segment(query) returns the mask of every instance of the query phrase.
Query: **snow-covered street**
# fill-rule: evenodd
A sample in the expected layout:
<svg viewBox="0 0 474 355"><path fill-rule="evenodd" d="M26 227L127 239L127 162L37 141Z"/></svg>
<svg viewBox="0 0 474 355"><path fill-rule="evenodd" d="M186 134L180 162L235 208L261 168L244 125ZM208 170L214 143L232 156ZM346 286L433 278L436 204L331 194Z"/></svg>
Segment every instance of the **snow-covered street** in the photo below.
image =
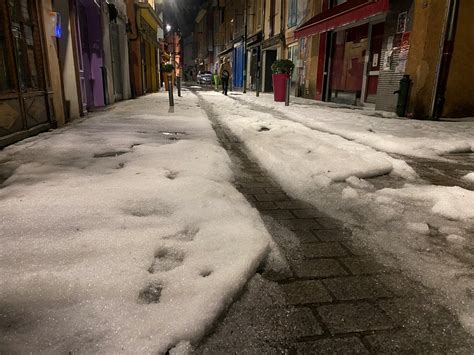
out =
<svg viewBox="0 0 474 355"><path fill-rule="evenodd" d="M288 107L274 103L269 95L231 93L227 96L192 85L176 101L174 110L169 110L166 92L116 104L111 110L97 113L64 128L32 137L0 151L0 334L0 352L164 353L171 349L171 353L273 353L354 352L367 353L424 351L471 353L474 330L474 163L474 122L433 122L392 119L378 113L317 105L298 99ZM451 167L452 180L435 184L423 175L423 163L432 161ZM453 154L466 157L466 164Z"/></svg>
<svg viewBox="0 0 474 355"><path fill-rule="evenodd" d="M164 352L181 340L198 341L242 288L266 255L270 238L257 214L231 184L232 174L228 157L218 143L207 118L197 106L197 98L189 93L177 101L175 113L168 113L167 95L159 94L120 104L110 111L101 113L63 129L26 140L2 151L0 157L4 180L1 186L0 257L0 352L60 352L141 353Z"/></svg>
<svg viewBox="0 0 474 355"><path fill-rule="evenodd" d="M259 97L249 94L234 93L227 97L215 92L201 92L201 98L210 103L215 114L243 143L249 152L290 195L306 202L345 222L358 238L396 257L406 270L427 286L438 291L450 308L456 311L465 327L474 332L473 272L474 228L474 185L469 177L474 167L472 156L474 149L474 119L457 122L418 121L383 118L383 113L331 107L315 104L312 100L294 99L289 107L273 102L273 96L265 93ZM450 163L465 187L434 185L422 178L408 163L417 157ZM465 154L468 165L460 165L455 154Z"/></svg>

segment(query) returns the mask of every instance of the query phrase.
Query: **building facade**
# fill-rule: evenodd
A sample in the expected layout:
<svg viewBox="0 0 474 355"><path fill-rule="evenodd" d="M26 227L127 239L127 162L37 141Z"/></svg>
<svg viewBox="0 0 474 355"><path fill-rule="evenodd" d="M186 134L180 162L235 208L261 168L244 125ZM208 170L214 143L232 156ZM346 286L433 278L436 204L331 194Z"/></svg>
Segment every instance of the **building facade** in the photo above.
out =
<svg viewBox="0 0 474 355"><path fill-rule="evenodd" d="M151 0L135 1L131 0L127 0L127 13L129 20L130 28L128 33L130 56L130 73L133 95L141 95L152 92L158 91L160 87L159 32L163 29L163 25L155 9L155 2Z"/></svg>
<svg viewBox="0 0 474 355"><path fill-rule="evenodd" d="M398 93L401 79L408 75L411 84L404 114L414 118L449 116L453 117L474 115L472 99L473 89L473 66L469 64L472 53L473 26L469 22L469 14L473 14L474 3L467 0L309 0L240 0L234 1L221 0L207 2L202 9L208 13L213 10L213 25L200 26L194 39L197 47L208 53L217 53L217 66L226 59L232 63L232 83L236 90L254 90L259 79L259 89L268 92L272 91L271 66L276 59L290 59L295 66L291 82L291 94L313 99L395 112L400 105ZM198 59L206 70L212 70L203 59Z"/></svg>

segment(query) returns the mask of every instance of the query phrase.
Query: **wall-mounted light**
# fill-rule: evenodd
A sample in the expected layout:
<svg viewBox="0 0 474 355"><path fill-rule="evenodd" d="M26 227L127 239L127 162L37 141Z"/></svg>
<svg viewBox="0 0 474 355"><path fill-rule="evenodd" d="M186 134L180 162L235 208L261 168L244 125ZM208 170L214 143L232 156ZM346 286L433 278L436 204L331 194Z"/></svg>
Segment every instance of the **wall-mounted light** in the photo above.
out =
<svg viewBox="0 0 474 355"><path fill-rule="evenodd" d="M61 16L60 13L56 12L50 12L48 13L49 17L48 22L49 23L48 28L48 32L51 37L61 38L62 34Z"/></svg>

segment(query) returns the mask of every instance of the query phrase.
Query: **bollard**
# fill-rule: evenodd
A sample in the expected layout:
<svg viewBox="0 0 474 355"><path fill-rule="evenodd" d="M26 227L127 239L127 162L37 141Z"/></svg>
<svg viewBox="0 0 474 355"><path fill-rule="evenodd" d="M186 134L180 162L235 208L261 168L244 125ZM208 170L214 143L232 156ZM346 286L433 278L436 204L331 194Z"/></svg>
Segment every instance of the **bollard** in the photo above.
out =
<svg viewBox="0 0 474 355"><path fill-rule="evenodd" d="M259 97L260 89L260 84L259 75L257 75L256 80L256 97Z"/></svg>
<svg viewBox="0 0 474 355"><path fill-rule="evenodd" d="M181 97L181 78L179 75L177 78L177 85L178 93L178 97Z"/></svg>
<svg viewBox="0 0 474 355"><path fill-rule="evenodd" d="M290 77L288 77L287 82L286 89L285 102L285 106L289 106L290 91L291 81Z"/></svg>
<svg viewBox="0 0 474 355"><path fill-rule="evenodd" d="M173 83L172 76L169 76L168 79L168 84L169 102L169 106L174 106L173 89Z"/></svg>

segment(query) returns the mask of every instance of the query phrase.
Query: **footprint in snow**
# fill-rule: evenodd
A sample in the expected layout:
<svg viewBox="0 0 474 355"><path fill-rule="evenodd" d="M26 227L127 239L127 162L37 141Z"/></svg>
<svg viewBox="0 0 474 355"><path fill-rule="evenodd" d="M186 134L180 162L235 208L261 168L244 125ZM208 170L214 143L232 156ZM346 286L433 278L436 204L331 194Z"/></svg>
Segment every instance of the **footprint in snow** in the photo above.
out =
<svg viewBox="0 0 474 355"><path fill-rule="evenodd" d="M165 173L165 177L171 180L173 180L180 174L176 171L174 171L170 170Z"/></svg>
<svg viewBox="0 0 474 355"><path fill-rule="evenodd" d="M165 236L164 239L169 240L173 240L177 241L188 242L193 241L195 237L198 233L199 232L199 228L194 226L188 226L187 228L176 233L171 235Z"/></svg>
<svg viewBox="0 0 474 355"><path fill-rule="evenodd" d="M159 303L161 295L163 288L163 286L157 282L152 282L145 287L140 291L138 296L139 302L144 304Z"/></svg>
<svg viewBox="0 0 474 355"><path fill-rule="evenodd" d="M169 248L163 248L158 250L156 254L152 264L149 269L148 268L149 273L163 272L172 270L182 265L184 258L184 254L182 251Z"/></svg>

